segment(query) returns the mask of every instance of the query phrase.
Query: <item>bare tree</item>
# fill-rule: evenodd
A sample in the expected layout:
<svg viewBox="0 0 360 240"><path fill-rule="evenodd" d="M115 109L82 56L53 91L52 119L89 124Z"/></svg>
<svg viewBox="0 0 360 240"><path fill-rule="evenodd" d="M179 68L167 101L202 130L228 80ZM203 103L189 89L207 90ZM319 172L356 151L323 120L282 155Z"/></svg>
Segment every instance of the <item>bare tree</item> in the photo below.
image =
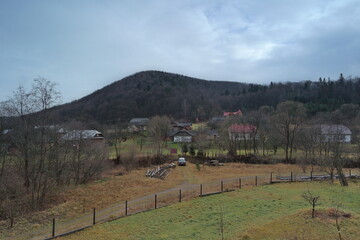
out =
<svg viewBox="0 0 360 240"><path fill-rule="evenodd" d="M0 179L1 179L4 172L7 159L9 154L8 155L9 146L10 148L9 139L9 134L10 134L7 129L5 129L4 119L4 114L3 112L4 110L2 105L0 105Z"/></svg>
<svg viewBox="0 0 360 240"><path fill-rule="evenodd" d="M4 103L4 109L6 116L17 117L13 120L17 122L14 128L14 133L12 139L12 141L18 150L18 157L21 161L21 165L23 170L24 185L29 188L30 184L30 172L29 168L31 159L30 155L32 146L31 137L34 125L30 114L34 112L36 108L34 106L34 96L24 88L20 86L13 92L13 96Z"/></svg>
<svg viewBox="0 0 360 240"><path fill-rule="evenodd" d="M330 175L331 181L334 182L334 172L336 171L339 179L342 186L349 186L344 173L343 169L347 162L347 159L343 156L344 151L343 134L343 125L325 125L326 132L320 139L320 141L324 141L325 143L329 148L329 154L319 158L322 166Z"/></svg>
<svg viewBox="0 0 360 240"><path fill-rule="evenodd" d="M156 157L159 158L162 156L164 147L166 146L166 140L170 127L170 119L166 116L156 116L152 118L151 117L148 128L149 134L149 135L155 145L156 149Z"/></svg>
<svg viewBox="0 0 360 240"><path fill-rule="evenodd" d="M241 147L240 145L243 137L242 135L232 131L232 126L234 126L238 124L243 124L244 120L242 117L238 116L232 116L221 123L220 132L219 130L220 140L220 147L228 151L228 154L232 156L236 156L238 151ZM244 143L244 149L246 144L247 143Z"/></svg>
<svg viewBox="0 0 360 240"><path fill-rule="evenodd" d="M305 108L302 103L294 102L290 101L286 101L281 103L277 105L276 111L272 119L273 124L278 133L281 135L284 141L285 149L285 158L287 162L290 162L292 158L293 146L296 135L301 124L305 118L306 115Z"/></svg>
<svg viewBox="0 0 360 240"><path fill-rule="evenodd" d="M346 159L343 156L343 145L341 144L342 143L338 141L334 143L334 148L332 156L332 164L333 164L339 178L340 182L342 186L348 186L348 184L347 180L343 171L343 169L346 163Z"/></svg>
<svg viewBox="0 0 360 240"><path fill-rule="evenodd" d="M271 129L272 129L270 121L270 116L273 112L274 111L272 107L266 106L261 106L258 111L260 120L259 118L258 131L257 129L258 133L257 135L262 147L262 155L265 156L265 149L268 149L268 147L271 137Z"/></svg>
<svg viewBox="0 0 360 240"><path fill-rule="evenodd" d="M319 130L320 129L311 123L313 122L306 122L300 129L298 135L297 142L297 146L302 150L303 154L303 158L297 159L297 163L300 164L301 168L302 168L303 172L306 172L306 169L309 164L311 164L312 170L310 171L313 171L314 160L315 158L314 153L315 155L315 150L318 144L318 140L320 135Z"/></svg>
<svg viewBox="0 0 360 240"><path fill-rule="evenodd" d="M265 155L265 148L266 144L269 139L270 132L269 128L270 115L273 111L273 108L272 108L268 106L263 106L258 109L260 110L250 112L246 117L246 122L254 126L253 131L251 135L252 147L254 153L255 155L258 151L257 141L261 142L262 146L262 153L264 157Z"/></svg>
<svg viewBox="0 0 360 240"><path fill-rule="evenodd" d="M258 149L257 145L258 139L262 139L261 140L263 144L263 156L264 154L264 145L267 139L266 136L266 115L262 112L259 109L258 111L254 111L250 112L246 119L248 123L255 127L253 130L251 137L253 153L255 156L258 151ZM262 129L263 133L260 137L260 132Z"/></svg>
<svg viewBox="0 0 360 240"><path fill-rule="evenodd" d="M33 203L39 204L43 204L48 193L53 189L56 184L56 182L52 175L51 167L53 163L55 150L54 149L57 145L53 142L57 140L55 125L51 125L52 120L50 117L49 108L59 103L61 98L60 94L56 89L56 83L41 77L34 79L34 80L31 92L34 102L35 111L37 111L35 128L33 139L35 140L35 153L33 158L35 161L33 166L31 178L32 196Z"/></svg>
<svg viewBox="0 0 360 240"><path fill-rule="evenodd" d="M318 201L320 197L321 196L313 194L309 189L308 191L303 193L302 197L312 206L312 218L315 218L315 208L318 204L319 205Z"/></svg>
<svg viewBox="0 0 360 240"><path fill-rule="evenodd" d="M68 168L70 178L72 179L74 184L84 184L93 179L99 176L99 174L103 171L106 164L106 160L108 155L106 143L103 139L92 139L89 135L88 131L84 129L85 127L81 123L75 122L71 122L67 127L70 131L62 139L61 147L66 150L67 154L66 155L67 157L65 161L68 163L69 169Z"/></svg>
<svg viewBox="0 0 360 240"><path fill-rule="evenodd" d="M116 125L109 127L108 126L107 137L107 141L110 146L113 146L115 151L115 164L118 165L121 163L121 145L122 143L127 141L129 136L128 137L128 132L122 124L116 124Z"/></svg>
<svg viewBox="0 0 360 240"><path fill-rule="evenodd" d="M205 151L205 149L208 145L208 143L206 131L207 129L202 125L197 129L197 133L195 137L195 145L200 153L204 153ZM190 147L189 150L190 152Z"/></svg>
<svg viewBox="0 0 360 240"><path fill-rule="evenodd" d="M47 193L53 185L52 176L50 169L51 163L53 159L53 153L51 154L51 149L54 145L52 135L53 130L50 124L50 115L48 110L53 106L59 102L60 95L55 88L56 84L46 79L38 77L34 80L32 88L29 92L21 86L17 88L13 95L5 104L6 116L12 116L15 123L13 127L12 139L11 140L17 149L16 154L18 160L18 164L22 171L24 186L26 186L31 193L33 207L44 202Z"/></svg>

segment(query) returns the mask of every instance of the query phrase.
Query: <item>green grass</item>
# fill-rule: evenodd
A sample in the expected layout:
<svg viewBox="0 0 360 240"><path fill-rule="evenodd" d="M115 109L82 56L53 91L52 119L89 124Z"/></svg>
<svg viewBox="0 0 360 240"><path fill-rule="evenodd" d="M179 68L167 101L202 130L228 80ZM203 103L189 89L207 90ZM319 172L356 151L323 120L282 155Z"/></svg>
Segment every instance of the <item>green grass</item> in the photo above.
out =
<svg viewBox="0 0 360 240"><path fill-rule="evenodd" d="M308 189L321 196L319 210L324 211L334 206L334 202L340 202L345 212L351 214L351 218L341 220L342 234L348 239L358 239L360 228L360 184L352 182L350 187L343 187L325 182L315 182L313 183L287 183L250 188L227 193L200 198L159 209L131 216L107 223L98 225L92 228L64 238L67 239L198 239L220 239L220 207L222 206L223 212L225 239L337 239L337 231L333 220L319 218L311 219L309 204L304 201L300 195Z"/></svg>
<svg viewBox="0 0 360 240"><path fill-rule="evenodd" d="M121 155L125 156L133 151L139 156L152 156L157 152L150 138L143 137L135 137L132 139L128 139L127 141L120 144L120 149ZM206 152L207 156L214 157L214 158L218 155L225 155L229 152L227 150L219 149L219 147L214 140L206 140L204 152ZM177 154L171 154L174 155L182 155L182 144L178 143L174 143L169 140L163 150L163 155L171 155L170 149L175 148L177 149ZM272 159L285 159L285 149L279 146L275 155L273 149L265 150L265 155ZM357 146L353 144L345 144L343 156L350 158L357 159L358 157L356 151ZM237 150L237 154L240 155L253 154L252 144L249 140L246 153L244 149L243 143L241 143L241 150ZM305 157L305 153L300 149L294 149L292 155L292 159L300 159ZM109 158L115 158L115 150L114 146L109 146ZM200 122L197 124L193 124L193 129L196 129L202 126ZM258 154L262 157L262 148L258 145ZM194 145L196 149L196 143L188 143L188 150L190 149L190 145ZM140 145L140 138L143 140L142 147L141 149Z"/></svg>

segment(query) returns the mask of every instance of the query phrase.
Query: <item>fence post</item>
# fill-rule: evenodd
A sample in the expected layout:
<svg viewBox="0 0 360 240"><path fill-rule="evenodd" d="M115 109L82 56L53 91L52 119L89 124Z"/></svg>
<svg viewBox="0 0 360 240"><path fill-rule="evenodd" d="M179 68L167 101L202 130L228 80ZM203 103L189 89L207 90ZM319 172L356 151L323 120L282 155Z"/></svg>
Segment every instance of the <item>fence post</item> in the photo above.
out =
<svg viewBox="0 0 360 240"><path fill-rule="evenodd" d="M96 208L93 208L93 225L95 225L96 221Z"/></svg>
<svg viewBox="0 0 360 240"><path fill-rule="evenodd" d="M293 172L291 170L291 182L293 182Z"/></svg>
<svg viewBox="0 0 360 240"><path fill-rule="evenodd" d="M53 218L53 222L52 231L52 237L55 237L55 218Z"/></svg>
<svg viewBox="0 0 360 240"><path fill-rule="evenodd" d="M351 169L349 169L349 177L351 177Z"/></svg>
<svg viewBox="0 0 360 240"><path fill-rule="evenodd" d="M255 176L255 186L257 186L257 176Z"/></svg>
<svg viewBox="0 0 360 240"><path fill-rule="evenodd" d="M270 184L272 184L272 178L273 172L271 172L270 175Z"/></svg>
<svg viewBox="0 0 360 240"><path fill-rule="evenodd" d="M155 200L154 198L155 203L154 206L155 204L155 209L157 209L157 194L155 194Z"/></svg>
<svg viewBox="0 0 360 240"><path fill-rule="evenodd" d="M129 215L128 214L128 202L126 199L125 204L125 216Z"/></svg>
<svg viewBox="0 0 360 240"><path fill-rule="evenodd" d="M221 181L221 192L223 192L223 181Z"/></svg>
<svg viewBox="0 0 360 240"><path fill-rule="evenodd" d="M182 202L182 192L180 188L179 191L179 202Z"/></svg>
<svg viewBox="0 0 360 240"><path fill-rule="evenodd" d="M313 181L313 171L311 171L310 180Z"/></svg>
<svg viewBox="0 0 360 240"><path fill-rule="evenodd" d="M200 196L204 195L203 194L203 184L200 184Z"/></svg>
<svg viewBox="0 0 360 240"><path fill-rule="evenodd" d="M239 178L239 189L241 189L241 178Z"/></svg>

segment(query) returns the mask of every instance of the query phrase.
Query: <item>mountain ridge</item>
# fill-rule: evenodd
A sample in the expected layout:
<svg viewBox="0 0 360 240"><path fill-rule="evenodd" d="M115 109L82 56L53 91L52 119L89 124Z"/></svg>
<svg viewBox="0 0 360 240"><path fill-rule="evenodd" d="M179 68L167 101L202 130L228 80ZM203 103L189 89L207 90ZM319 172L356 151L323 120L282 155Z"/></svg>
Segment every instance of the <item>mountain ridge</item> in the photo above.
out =
<svg viewBox="0 0 360 240"><path fill-rule="evenodd" d="M214 116L221 115L225 111L235 111L239 109L245 112L258 109L262 105L276 106L280 102L288 100L303 102L311 115L321 111L331 111L345 103L360 104L360 82L359 78L347 80L343 79L314 82L310 81L278 83L272 83L268 85L225 81L205 80L167 72L151 70L138 72L110 84L80 99L58 106L54 108L61 120L75 119L86 122L93 121L100 123L128 122L133 117L151 117L157 115L167 115L175 119L182 119L192 121L196 119L207 120Z"/></svg>
<svg viewBox="0 0 360 240"><path fill-rule="evenodd" d="M184 105L194 104L196 102L200 102L202 96L202 102L206 91L209 95L212 88L212 94L221 95L219 89L227 88L223 92L225 95L226 90L236 88L241 89L248 86L246 84L226 81L206 80L170 73L159 71L152 70L146 71L138 72L116 81L80 99L56 107L60 116L74 116L73 113L77 111L86 118L102 122L100 115L95 113L93 108L107 108L107 112L112 112L110 120L107 116L106 121L126 121L134 117L149 117L155 115L169 115L176 118L183 118L184 107L189 108L191 118L195 110L188 106L182 106L186 101L190 101ZM205 88L198 91L202 93L200 99L192 95L194 88ZM221 114L221 108L217 108L211 112L208 108L208 114ZM163 100L168 100L172 104L171 108L165 106ZM115 110L111 111L108 106L103 105L104 101L110 104ZM120 116L115 112L122 112L126 116ZM151 107L147 104L150 101L155 107ZM196 104L199 108L204 106ZM100 110L104 115L106 111ZM144 105L148 105L144 110ZM128 113L130 108L132 113ZM177 92L173 95L169 95L175 92ZM90 102L92 107L88 106ZM212 102L208 98L207 101ZM154 109L158 106L158 110ZM146 109L151 108L154 110ZM201 111L201 109L196 110Z"/></svg>

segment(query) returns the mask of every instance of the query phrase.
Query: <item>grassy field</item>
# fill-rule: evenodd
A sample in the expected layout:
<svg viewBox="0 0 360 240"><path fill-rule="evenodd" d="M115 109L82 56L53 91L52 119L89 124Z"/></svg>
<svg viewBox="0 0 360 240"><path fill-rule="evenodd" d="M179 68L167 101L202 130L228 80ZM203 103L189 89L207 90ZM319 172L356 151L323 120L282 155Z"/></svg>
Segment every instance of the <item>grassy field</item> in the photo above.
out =
<svg viewBox="0 0 360 240"><path fill-rule="evenodd" d="M351 182L350 186L346 188L326 182L314 182L312 183L286 183L256 187L200 198L159 209L123 218L107 223L97 225L87 230L62 238L66 240L79 239L94 239L98 240L107 239L222 239L219 230L223 229L225 239L318 239L339 239L334 219L331 215L330 209L337 203L341 203L343 212L350 214L350 217L340 218L341 232L343 239L358 240L360 231L360 182ZM312 219L310 212L310 205L301 197L302 193L309 190L321 196L316 218Z"/></svg>
<svg viewBox="0 0 360 240"><path fill-rule="evenodd" d="M138 156L146 157L147 156L154 156L155 152L154 145L148 140L144 141L140 147L139 142L140 141L131 139L121 143L120 148L121 155L125 157L131 153L135 153ZM182 144L178 143L173 143L172 141L168 141L165 146L163 150L163 155L171 155L175 157L182 154ZM219 155L227 155L228 151L218 148L215 143L212 143L210 149L208 146L205 150L207 156L214 157L214 158ZM265 154L271 158L280 159L285 159L285 152L283 148L279 148L275 154L273 154L273 150L266 151ZM249 145L246 153L244 149L237 151L237 155L244 155L254 153ZM116 154L114 146L109 146L109 158L115 158ZM304 157L303 151L299 150L293 152L293 158L300 158ZM177 154L171 154L171 149L177 149ZM259 149L259 154L262 155L262 149ZM190 151L190 143L187 150ZM191 155L188 151L187 155ZM197 152L197 150L194 151Z"/></svg>
<svg viewBox="0 0 360 240"><path fill-rule="evenodd" d="M15 219L15 226L11 229L7 229L8 221L0 221L0 239L4 236L14 236L32 230L38 229L49 224L54 217L62 221L66 221L90 212L95 207L100 210L121 202L138 198L149 195L171 188L186 184L196 184L203 183L230 178L235 178L243 176L268 175L272 172L281 175L289 175L290 171L296 172L300 172L301 168L296 165L277 164L275 165L264 165L233 163L228 163L221 167L201 167L199 172L194 164L189 163L186 167L178 167L172 170L169 176L164 180L149 178L145 177L146 168L140 168L127 173L122 169L115 169L104 175L102 179L85 185L77 186L71 186L51 196L51 205L44 210L32 213Z"/></svg>
<svg viewBox="0 0 360 240"><path fill-rule="evenodd" d="M156 152L153 144L150 139L142 138L134 138L121 143L119 148L122 156L125 157L130 154L134 154L142 157L153 156ZM213 140L207 140L206 146L204 152L209 156L215 158L220 155L227 155L228 151L220 148ZM163 155L170 155L176 157L183 154L182 151L182 143L175 143L171 141L167 141L165 146L163 150ZM357 146L354 144L345 144L344 149L343 156L352 159L358 159L357 150ZM274 155L273 149L269 149L265 150L265 154L268 158L273 159L285 159L285 151L283 147L279 147ZM253 154L252 146L249 140L246 153L242 145L242 149L237 151L237 155ZM305 152L300 149L294 149L292 156L295 159L301 159L305 157ZM116 158L115 150L114 146L109 146L109 158ZM258 150L258 155L262 156L263 152L261 147L259 145ZM190 152L190 145L193 145L196 149L196 143L188 144L188 150ZM171 154L171 149L177 149L177 154ZM187 155L191 154L188 152ZM194 151L197 152L197 149Z"/></svg>

